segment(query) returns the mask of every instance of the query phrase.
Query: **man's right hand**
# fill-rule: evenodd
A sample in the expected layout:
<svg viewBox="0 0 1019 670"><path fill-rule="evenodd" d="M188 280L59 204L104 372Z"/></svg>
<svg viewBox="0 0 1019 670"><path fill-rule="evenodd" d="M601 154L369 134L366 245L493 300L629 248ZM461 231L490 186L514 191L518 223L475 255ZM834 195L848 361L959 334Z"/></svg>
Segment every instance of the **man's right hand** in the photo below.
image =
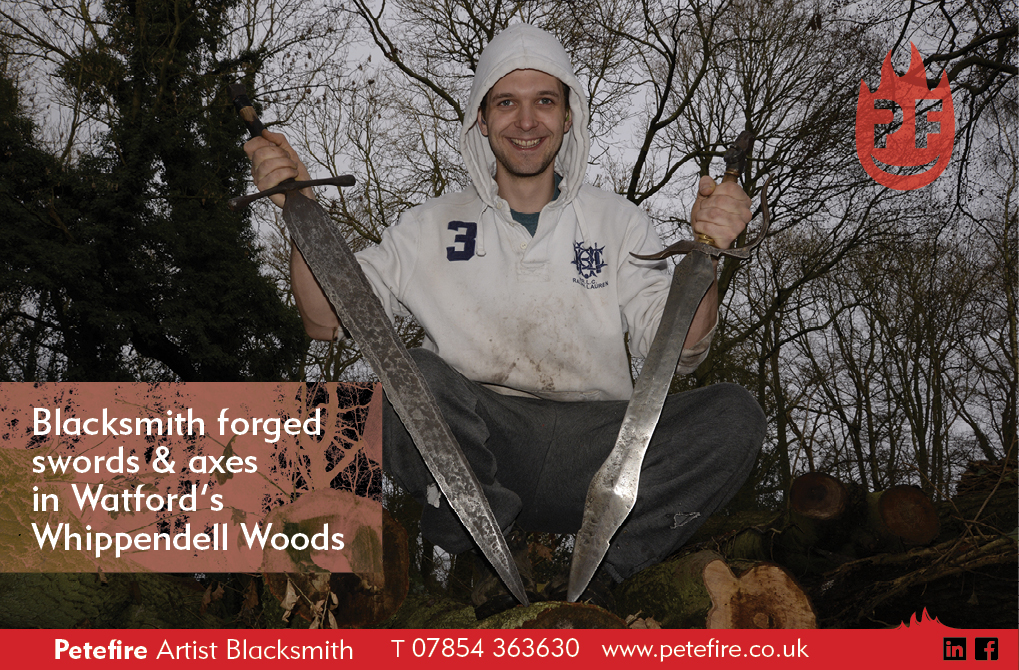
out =
<svg viewBox="0 0 1019 670"><path fill-rule="evenodd" d="M301 181L310 179L310 175L292 147L288 143L284 135L265 131L262 136L253 138L244 144L244 149L252 163L252 175L255 186L260 191L271 188L288 179L294 178ZM285 202L285 194L271 195L272 202L282 208ZM301 192L309 198L314 198L312 189L305 189Z"/></svg>

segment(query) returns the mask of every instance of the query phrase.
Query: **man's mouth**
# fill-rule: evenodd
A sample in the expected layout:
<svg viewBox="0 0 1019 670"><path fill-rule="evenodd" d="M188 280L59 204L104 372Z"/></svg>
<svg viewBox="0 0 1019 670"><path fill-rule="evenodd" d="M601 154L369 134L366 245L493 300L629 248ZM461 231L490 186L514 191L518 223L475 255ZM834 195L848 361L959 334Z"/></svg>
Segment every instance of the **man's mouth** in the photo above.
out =
<svg viewBox="0 0 1019 670"><path fill-rule="evenodd" d="M543 138L538 138L534 139L510 139L510 141L513 145L524 149L528 149L533 148L537 146L541 143Z"/></svg>

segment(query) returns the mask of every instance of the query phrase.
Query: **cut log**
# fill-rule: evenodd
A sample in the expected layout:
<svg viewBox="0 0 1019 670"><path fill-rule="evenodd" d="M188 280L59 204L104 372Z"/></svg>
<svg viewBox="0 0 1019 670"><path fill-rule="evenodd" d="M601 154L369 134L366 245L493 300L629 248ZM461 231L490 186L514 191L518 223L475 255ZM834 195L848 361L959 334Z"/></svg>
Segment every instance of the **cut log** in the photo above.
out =
<svg viewBox="0 0 1019 670"><path fill-rule="evenodd" d="M810 473L798 477L791 486L788 509L765 524L741 528L701 545L718 551L728 560L754 560L778 563L800 578L816 577L835 569L843 563L879 553L903 551L913 547L929 545L939 536L940 526L937 510L925 493L914 486L894 486L882 492L869 493L859 484L844 484L826 474Z"/></svg>
<svg viewBox="0 0 1019 670"><path fill-rule="evenodd" d="M897 485L883 491L869 494L867 498L868 508L868 520L870 527L875 533L878 543L878 548L887 551L902 551L910 548L927 545L934 541L940 533L940 523L937 511L928 496L918 487L907 485Z"/></svg>
<svg viewBox="0 0 1019 670"><path fill-rule="evenodd" d="M866 492L859 485L846 485L829 475L821 473L808 473L797 478L790 488L788 510L769 519L765 523L739 529L714 541L709 547L717 549L727 560L748 560L780 563L796 575L821 574L832 569L848 558L855 558L856 552L850 545L850 538L857 528L866 526Z"/></svg>
<svg viewBox="0 0 1019 670"><path fill-rule="evenodd" d="M809 474L796 479L791 490L789 511L772 526L772 553L768 558L788 568L797 576L819 575L858 555L855 538L862 533L869 543L872 534L867 528L866 490L859 484L845 484L827 475Z"/></svg>
<svg viewBox="0 0 1019 670"><path fill-rule="evenodd" d="M798 476L793 482L790 489L789 500L791 509L805 517L818 520L827 520L841 518L846 509L849 501L849 494L845 485L834 477L823 473L813 472Z"/></svg>
<svg viewBox="0 0 1019 670"><path fill-rule="evenodd" d="M409 591L409 551L406 531L385 510L383 516L384 580L380 588L365 588L365 583L358 575L350 574L334 575L333 593L339 597L335 618L340 628L372 627L387 619L401 606Z"/></svg>
<svg viewBox="0 0 1019 670"><path fill-rule="evenodd" d="M773 558L793 570L797 575L835 568L838 562L883 552L893 552L930 544L940 534L940 525L936 508L926 494L915 486L897 485L880 492L868 493L859 485L844 485L826 475L813 473L797 478L791 489L789 514L771 527L776 531L772 544Z"/></svg>
<svg viewBox="0 0 1019 670"><path fill-rule="evenodd" d="M816 626L816 616L809 599L790 574L778 565L760 562L732 561L737 576L720 554L710 551L699 551L647 569L625 581L616 591L617 614L650 616L665 628L812 628Z"/></svg>
<svg viewBox="0 0 1019 670"><path fill-rule="evenodd" d="M359 602L382 596L384 589L383 539L380 535L378 522L383 517L381 504L373 500L359 497L349 491L321 489L304 493L294 502L272 509L265 518L266 528L270 523L290 535L302 534L305 538L303 548L297 549L297 542L283 550L266 549L263 553L262 570L266 587L275 599L263 597L263 611L266 623L277 626L298 625L293 619L301 618L311 628L334 628L344 626L370 625L378 612L351 613L340 610L340 596L352 596ZM330 537L328 529L343 529L345 547L339 551L326 549ZM325 539L316 544L316 537Z"/></svg>
<svg viewBox="0 0 1019 670"><path fill-rule="evenodd" d="M816 615L808 597L787 571L775 564L759 563L737 577L722 561L715 561L704 567L704 582L714 605L707 615L706 628L739 628L743 629L758 628L767 629L816 628Z"/></svg>

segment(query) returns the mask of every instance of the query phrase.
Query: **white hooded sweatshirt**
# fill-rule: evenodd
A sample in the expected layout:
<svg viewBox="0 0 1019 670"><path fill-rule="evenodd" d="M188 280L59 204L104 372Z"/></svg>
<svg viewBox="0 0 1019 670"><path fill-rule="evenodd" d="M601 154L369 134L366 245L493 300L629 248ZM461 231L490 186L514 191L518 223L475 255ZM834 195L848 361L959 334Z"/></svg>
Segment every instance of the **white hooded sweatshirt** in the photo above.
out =
<svg viewBox="0 0 1019 670"><path fill-rule="evenodd" d="M583 184L590 146L588 101L563 47L552 35L526 24L515 24L494 38L479 59L461 134L461 152L474 185L463 192L447 194L404 212L398 224L386 230L379 245L358 253L360 263L388 315L414 316L426 333L425 345L466 377L506 393L516 393L558 400L627 400L633 391L623 335L628 334L633 355L646 356L663 311L671 278L665 263L638 261L629 252L648 254L662 249L660 240L643 211L618 195ZM555 171L562 176L559 196L542 209L534 237L514 221L494 179L495 158L475 119L484 94L502 77L517 69L535 69L556 77L569 86L573 123L556 158ZM707 356L710 334L682 357L679 372L690 372Z"/></svg>

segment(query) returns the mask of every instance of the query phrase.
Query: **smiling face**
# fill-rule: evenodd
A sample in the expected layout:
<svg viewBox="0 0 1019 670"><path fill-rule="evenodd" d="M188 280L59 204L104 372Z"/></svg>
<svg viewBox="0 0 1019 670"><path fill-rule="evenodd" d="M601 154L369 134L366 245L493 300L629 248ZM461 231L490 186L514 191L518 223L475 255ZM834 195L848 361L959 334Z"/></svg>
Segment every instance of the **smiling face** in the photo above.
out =
<svg viewBox="0 0 1019 670"><path fill-rule="evenodd" d="M506 179L552 178L552 166L565 134L571 126L565 87L556 77L536 70L515 70L502 78L489 90L478 116L478 123L482 134L489 138L489 143L497 161L496 181L502 186Z"/></svg>

